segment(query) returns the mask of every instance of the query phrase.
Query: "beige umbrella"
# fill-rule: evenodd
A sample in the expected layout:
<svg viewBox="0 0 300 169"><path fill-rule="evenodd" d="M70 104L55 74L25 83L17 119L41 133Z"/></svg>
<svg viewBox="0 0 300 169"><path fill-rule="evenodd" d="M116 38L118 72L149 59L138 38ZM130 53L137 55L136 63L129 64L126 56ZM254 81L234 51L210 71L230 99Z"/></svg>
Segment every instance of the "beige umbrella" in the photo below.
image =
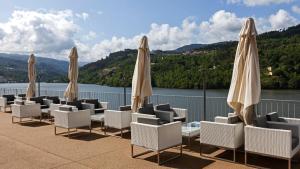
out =
<svg viewBox="0 0 300 169"><path fill-rule="evenodd" d="M64 94L64 98L65 97L67 101L74 101L78 96L78 86L77 82L78 76L78 55L76 47L73 47L71 50L69 57L70 58L69 69L68 75L69 81L68 87L67 88Z"/></svg>
<svg viewBox="0 0 300 169"><path fill-rule="evenodd" d="M151 77L150 62L150 53L148 45L148 41L146 36L143 36L141 40L140 45L138 51L134 72L132 80L132 103L131 107L134 112L140 107L144 104L148 97L152 95Z"/></svg>
<svg viewBox="0 0 300 169"><path fill-rule="evenodd" d="M35 97L36 89L36 85L35 83L36 79L35 62L35 57L32 53L29 57L28 62L28 76L29 82L26 94L27 99L32 98L30 97Z"/></svg>
<svg viewBox="0 0 300 169"><path fill-rule="evenodd" d="M254 19L250 18L246 20L246 21L240 33L240 40L237 49L235 58L233 71L231 83L228 95L227 101L230 107L234 109L235 112L247 125L252 123L256 115L254 111L254 105L258 104L260 97L261 90L260 75L259 63L258 52L256 41L256 37L257 33L255 26Z"/></svg>

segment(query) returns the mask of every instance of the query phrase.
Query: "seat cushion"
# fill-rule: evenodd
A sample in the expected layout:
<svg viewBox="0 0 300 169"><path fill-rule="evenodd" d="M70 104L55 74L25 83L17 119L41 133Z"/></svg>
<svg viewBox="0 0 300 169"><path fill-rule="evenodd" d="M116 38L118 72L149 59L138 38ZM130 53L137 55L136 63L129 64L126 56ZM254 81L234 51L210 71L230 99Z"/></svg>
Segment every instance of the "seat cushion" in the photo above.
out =
<svg viewBox="0 0 300 169"><path fill-rule="evenodd" d="M67 101L67 105L71 105L77 107L78 110L82 110L83 109L82 106L81 100L76 100L78 101L68 102Z"/></svg>
<svg viewBox="0 0 300 169"><path fill-rule="evenodd" d="M52 100L53 103L55 104L59 104L60 102L60 100L58 96L47 96L47 99Z"/></svg>
<svg viewBox="0 0 300 169"><path fill-rule="evenodd" d="M173 117L173 120L176 121L186 122L186 118L184 117Z"/></svg>
<svg viewBox="0 0 300 169"><path fill-rule="evenodd" d="M9 100L10 101L14 101L15 97L14 95L3 95L2 97L6 98L8 103Z"/></svg>
<svg viewBox="0 0 300 169"><path fill-rule="evenodd" d="M155 114L154 109L153 107L141 107L143 108L139 108L138 111L139 113L153 115Z"/></svg>
<svg viewBox="0 0 300 169"><path fill-rule="evenodd" d="M257 127L261 127L266 128L268 127L267 123L267 119L266 116L259 116L261 117L257 117L254 121L253 125Z"/></svg>
<svg viewBox="0 0 300 169"><path fill-rule="evenodd" d="M156 110L169 111L171 111L171 108L169 104L161 104L156 106Z"/></svg>
<svg viewBox="0 0 300 169"><path fill-rule="evenodd" d="M24 105L24 101L22 100L17 100L16 99L15 104L20 105Z"/></svg>
<svg viewBox="0 0 300 169"><path fill-rule="evenodd" d="M43 97L33 97L29 99L31 100L29 101L35 101L35 103L40 103L38 104L43 105L44 101L43 103Z"/></svg>
<svg viewBox="0 0 300 169"><path fill-rule="evenodd" d="M41 105L41 109L46 109L50 107L47 105Z"/></svg>
<svg viewBox="0 0 300 169"><path fill-rule="evenodd" d="M95 114L104 113L104 110L106 109L102 108L97 108L99 109L94 109Z"/></svg>
<svg viewBox="0 0 300 169"><path fill-rule="evenodd" d="M228 117L228 124L235 124L241 122L242 122L240 118L236 115L237 116L232 116Z"/></svg>
<svg viewBox="0 0 300 169"><path fill-rule="evenodd" d="M297 137L292 137L292 149L296 148L298 146L299 142L299 138Z"/></svg>
<svg viewBox="0 0 300 169"><path fill-rule="evenodd" d="M140 123L154 125L160 125L159 118L147 118L139 117L138 119L137 117L137 122Z"/></svg>
<svg viewBox="0 0 300 169"><path fill-rule="evenodd" d="M119 109L121 111L130 111L131 109L131 105L127 105L125 106L120 106Z"/></svg>
<svg viewBox="0 0 300 169"><path fill-rule="evenodd" d="M85 103L94 104L94 108L97 109L102 107L99 107L99 104L98 99L87 99L86 98Z"/></svg>

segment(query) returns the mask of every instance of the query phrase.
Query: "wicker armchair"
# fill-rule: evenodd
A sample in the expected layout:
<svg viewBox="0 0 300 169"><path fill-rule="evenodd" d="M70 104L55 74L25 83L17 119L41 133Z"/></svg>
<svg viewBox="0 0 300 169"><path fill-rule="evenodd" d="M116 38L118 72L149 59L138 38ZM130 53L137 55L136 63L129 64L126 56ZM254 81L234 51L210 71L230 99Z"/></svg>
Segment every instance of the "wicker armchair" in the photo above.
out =
<svg viewBox="0 0 300 169"><path fill-rule="evenodd" d="M131 155L134 159L136 157L153 151L157 153L157 161L158 165L174 159L180 157L182 154L182 145L181 126L181 122L172 122L167 124L159 125L155 125L147 124L136 122L132 122L131 125ZM174 157L163 162L160 161L160 153L167 149L174 147L178 147L176 146L180 146L180 154ZM150 150L139 154L134 155L134 146L138 146L148 149Z"/></svg>
<svg viewBox="0 0 300 169"><path fill-rule="evenodd" d="M215 122L203 121L200 122L200 146L201 148L201 145L210 145L222 148L227 149L233 150L233 160L235 163L236 159L235 155L236 153L236 149L242 146L244 142L244 125L243 123L238 121L238 117L236 116L232 116L234 117L215 117ZM202 152L200 148L200 151L200 155L202 155Z"/></svg>
<svg viewBox="0 0 300 169"><path fill-rule="evenodd" d="M4 96L0 97L0 112L2 107L3 109L3 111L6 112L6 108L11 108L11 105L14 103L15 97L14 95L2 95Z"/></svg>
<svg viewBox="0 0 300 169"><path fill-rule="evenodd" d="M40 122L41 120L41 111L40 104L35 104L35 103L33 104L27 104L23 105L17 104L12 104L12 115L11 113L12 119L12 123L15 123L14 118L19 118L19 123L23 122L22 121L22 118L27 118L40 117Z"/></svg>
<svg viewBox="0 0 300 169"><path fill-rule="evenodd" d="M265 122L264 126L251 126L249 125L245 127L245 163L247 166L247 154L250 153L279 158L288 160L288 168L291 169L291 160L294 155L299 152L300 148L299 138L300 134L300 119L290 118L284 118L280 117L286 122L277 122L269 121ZM261 121L266 117L260 117L259 120Z"/></svg>

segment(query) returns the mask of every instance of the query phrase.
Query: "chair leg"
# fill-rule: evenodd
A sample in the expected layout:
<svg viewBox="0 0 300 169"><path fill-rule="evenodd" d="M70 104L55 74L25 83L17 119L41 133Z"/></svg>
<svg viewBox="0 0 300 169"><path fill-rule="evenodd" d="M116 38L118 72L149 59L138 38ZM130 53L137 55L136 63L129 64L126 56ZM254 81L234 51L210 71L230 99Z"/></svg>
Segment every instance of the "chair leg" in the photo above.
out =
<svg viewBox="0 0 300 169"><path fill-rule="evenodd" d="M13 115L11 119L12 123L14 123L14 117Z"/></svg>
<svg viewBox="0 0 300 169"><path fill-rule="evenodd" d="M233 161L236 162L236 149L233 149Z"/></svg>
<svg viewBox="0 0 300 169"><path fill-rule="evenodd" d="M200 142L200 149L199 147L200 151L200 156L202 156L202 147Z"/></svg>
<svg viewBox="0 0 300 169"><path fill-rule="evenodd" d="M182 143L180 146L180 156L182 156L183 148L182 147Z"/></svg>
<svg viewBox="0 0 300 169"><path fill-rule="evenodd" d="M70 138L70 129L68 127L67 135L68 133L68 138Z"/></svg>
<svg viewBox="0 0 300 169"><path fill-rule="evenodd" d="M160 151L157 151L157 162L159 166L160 164Z"/></svg>
<svg viewBox="0 0 300 169"><path fill-rule="evenodd" d="M134 151L133 153L134 146L135 145L131 144L131 156L133 159L133 155Z"/></svg>
<svg viewBox="0 0 300 169"><path fill-rule="evenodd" d="M105 127L104 125L104 135L107 135L106 131L107 129L106 125Z"/></svg>
<svg viewBox="0 0 300 169"><path fill-rule="evenodd" d="M291 169L291 158L289 158L288 161L288 169Z"/></svg>
<svg viewBox="0 0 300 169"><path fill-rule="evenodd" d="M56 126L54 126L54 134L57 135L56 130Z"/></svg>
<svg viewBox="0 0 300 169"><path fill-rule="evenodd" d="M20 116L19 120L20 124L22 122L22 118Z"/></svg>
<svg viewBox="0 0 300 169"><path fill-rule="evenodd" d="M121 136L123 139L123 129L121 129Z"/></svg>
<svg viewBox="0 0 300 169"><path fill-rule="evenodd" d="M91 135L92 126L90 124L89 128L89 132Z"/></svg>
<svg viewBox="0 0 300 169"><path fill-rule="evenodd" d="M245 150L245 164L247 167L247 152Z"/></svg>

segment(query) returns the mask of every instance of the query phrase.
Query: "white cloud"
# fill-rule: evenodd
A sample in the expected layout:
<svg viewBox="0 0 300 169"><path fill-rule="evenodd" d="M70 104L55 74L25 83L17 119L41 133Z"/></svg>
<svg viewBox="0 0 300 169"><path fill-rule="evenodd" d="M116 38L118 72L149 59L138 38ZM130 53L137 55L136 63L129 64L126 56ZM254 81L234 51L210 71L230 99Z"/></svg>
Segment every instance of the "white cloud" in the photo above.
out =
<svg viewBox="0 0 300 169"><path fill-rule="evenodd" d="M94 61L106 57L109 53L129 48L134 49L138 47L138 43L141 37L145 35L149 37L149 45L151 50L155 50L159 49L166 50L172 50L187 44L196 43L211 43L238 39L239 32L243 23L246 18L238 16L234 13L223 10L217 11L207 20L196 22L194 18L189 17L183 20L181 25L177 26L173 26L168 24L162 24L152 23L146 33L139 33L131 37L114 37L95 43L97 36L96 32L90 31L86 34L82 34L80 27L75 22L77 17L71 10L57 11L36 11L16 10L12 15L7 22L0 22L0 51L7 52L14 52L18 51L29 52L33 50L39 55L49 56L54 58L67 59L70 48L75 45L78 49L80 61ZM260 33L271 30L283 28L299 23L299 21L293 17L286 11L282 9L272 15L258 18L254 17L258 32Z"/></svg>
<svg viewBox="0 0 300 169"><path fill-rule="evenodd" d="M279 29L295 25L298 23L298 20L292 16L286 11L282 9L280 9L277 13L272 15L269 17L269 21L271 25L272 29Z"/></svg>
<svg viewBox="0 0 300 169"><path fill-rule="evenodd" d="M33 51L42 54L57 56L58 53L64 52L64 50L68 49L74 46L74 42L73 38L78 29L77 25L73 23L73 15L72 11L68 10L58 11L33 11L17 10L12 13L12 15L7 22L0 22L0 32L2 32L0 36L0 51L17 53L24 52L29 52Z"/></svg>
<svg viewBox="0 0 300 169"><path fill-rule="evenodd" d="M269 5L274 4L289 3L293 2L293 0L227 0L227 3L235 4L236 3L241 3L241 2L247 6L256 6Z"/></svg>
<svg viewBox="0 0 300 169"><path fill-rule="evenodd" d="M74 14L77 15L75 16L85 21L86 20L89 18L89 14L84 12L82 13L78 13Z"/></svg>
<svg viewBox="0 0 300 169"><path fill-rule="evenodd" d="M293 6L292 7L292 11L298 14L300 14L300 7L295 5Z"/></svg>

